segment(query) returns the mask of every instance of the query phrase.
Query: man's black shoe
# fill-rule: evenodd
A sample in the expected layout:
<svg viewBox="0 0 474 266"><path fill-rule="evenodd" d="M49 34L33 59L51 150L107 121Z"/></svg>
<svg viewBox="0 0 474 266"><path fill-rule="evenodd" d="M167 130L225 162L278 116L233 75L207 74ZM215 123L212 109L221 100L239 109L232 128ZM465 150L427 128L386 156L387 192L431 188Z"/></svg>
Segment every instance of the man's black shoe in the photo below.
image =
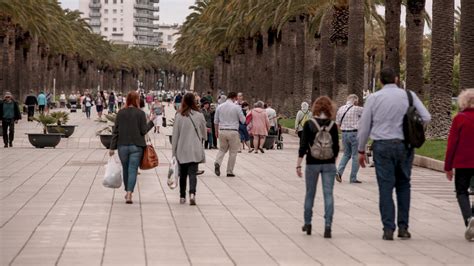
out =
<svg viewBox="0 0 474 266"><path fill-rule="evenodd" d="M8 145L6 144L5 143L4 148L8 148Z"/></svg>
<svg viewBox="0 0 474 266"><path fill-rule="evenodd" d="M220 165L217 163L215 163L215 174L218 176L220 176Z"/></svg>
<svg viewBox="0 0 474 266"><path fill-rule="evenodd" d="M13 147L12 142L10 142L9 145L9 147Z"/></svg>
<svg viewBox="0 0 474 266"><path fill-rule="evenodd" d="M235 177L235 174L227 174L227 177Z"/></svg>
<svg viewBox="0 0 474 266"><path fill-rule="evenodd" d="M383 239L384 240L390 240L388 241L394 240L393 236L394 232L393 230L384 230Z"/></svg>
<svg viewBox="0 0 474 266"><path fill-rule="evenodd" d="M310 224L305 224L302 228L303 233L304 232L306 232L307 235L311 235L312 227L312 225Z"/></svg>
<svg viewBox="0 0 474 266"><path fill-rule="evenodd" d="M401 228L398 231L398 237L402 239L410 239L411 237L411 235L407 229Z"/></svg>
<svg viewBox="0 0 474 266"><path fill-rule="evenodd" d="M362 182L358 180L354 180L356 181L352 181L349 183L354 184L361 184Z"/></svg>
<svg viewBox="0 0 474 266"><path fill-rule="evenodd" d="M198 176L204 174L205 171L203 170L199 170L196 172L196 176L197 174Z"/></svg>
<svg viewBox="0 0 474 266"><path fill-rule="evenodd" d="M331 227L325 227L324 236L324 238L332 238L332 232Z"/></svg>

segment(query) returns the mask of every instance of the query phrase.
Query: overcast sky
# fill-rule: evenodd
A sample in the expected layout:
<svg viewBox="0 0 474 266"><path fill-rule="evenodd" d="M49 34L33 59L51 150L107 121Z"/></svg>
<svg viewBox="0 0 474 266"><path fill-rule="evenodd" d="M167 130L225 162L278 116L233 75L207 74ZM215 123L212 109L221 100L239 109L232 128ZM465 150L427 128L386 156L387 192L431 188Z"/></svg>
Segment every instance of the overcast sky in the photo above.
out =
<svg viewBox="0 0 474 266"><path fill-rule="evenodd" d="M160 23L172 24L173 23L183 23L186 17L190 13L189 6L194 4L195 0L160 0L159 7L160 5ZM63 8L78 9L79 4L79 0L61 0ZM426 0L426 8L431 15L432 4L433 0ZM460 0L456 0L456 5L460 5ZM134 1L132 0L124 0L127 1ZM404 20L402 17L402 21Z"/></svg>

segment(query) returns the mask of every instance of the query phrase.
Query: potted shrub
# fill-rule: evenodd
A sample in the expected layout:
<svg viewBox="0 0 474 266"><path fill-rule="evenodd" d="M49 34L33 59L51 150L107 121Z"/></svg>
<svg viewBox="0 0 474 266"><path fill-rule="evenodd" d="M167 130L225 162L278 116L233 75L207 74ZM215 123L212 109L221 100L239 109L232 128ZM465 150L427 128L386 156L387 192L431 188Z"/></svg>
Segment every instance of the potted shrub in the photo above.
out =
<svg viewBox="0 0 474 266"><path fill-rule="evenodd" d="M60 133L64 134L63 137L68 138L74 133L75 127L78 125L66 125L69 120L69 115L67 112L63 111L58 111L56 112L52 112L50 115L57 120L55 124L48 125L47 128L48 133Z"/></svg>
<svg viewBox="0 0 474 266"><path fill-rule="evenodd" d="M50 115L40 114L39 116L33 117L33 120L36 121L43 126L43 133L27 133L30 142L35 148L55 147L58 145L61 139L62 133L49 133L48 135L47 128L48 125L56 123L56 119Z"/></svg>
<svg viewBox="0 0 474 266"><path fill-rule="evenodd" d="M101 119L95 120L101 123L106 123L108 124L104 128L100 129L96 132L96 135L100 137L100 140L102 144L106 149L110 149L110 147L112 139L112 133L114 125L115 125L116 115L115 113L111 113L113 114L109 114L105 115L106 119Z"/></svg>

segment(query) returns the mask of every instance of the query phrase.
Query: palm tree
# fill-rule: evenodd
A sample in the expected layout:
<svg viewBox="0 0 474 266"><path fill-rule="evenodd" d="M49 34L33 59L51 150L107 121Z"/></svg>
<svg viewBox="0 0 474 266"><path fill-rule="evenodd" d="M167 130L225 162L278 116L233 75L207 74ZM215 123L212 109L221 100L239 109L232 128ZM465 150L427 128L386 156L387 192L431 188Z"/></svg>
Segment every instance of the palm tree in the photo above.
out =
<svg viewBox="0 0 474 266"><path fill-rule="evenodd" d="M400 24L401 4L401 0L385 0L385 35L386 33L385 42L385 66L393 68L397 72L395 73L400 73L400 58L399 54L400 38Z"/></svg>
<svg viewBox="0 0 474 266"><path fill-rule="evenodd" d="M462 10L461 15L461 47L460 70L460 89L474 88L474 54L473 50L474 44L474 21L472 17L474 13L474 1L466 0L461 0L461 7Z"/></svg>
<svg viewBox="0 0 474 266"><path fill-rule="evenodd" d="M347 59L348 83L348 89L349 93L357 95L362 102L363 97L365 60L365 33L364 0L349 0L349 22L348 45L349 50Z"/></svg>
<svg viewBox="0 0 474 266"><path fill-rule="evenodd" d="M453 39L454 33L454 1L433 0L433 24L432 37L431 60L431 82L430 101L429 108L432 115L432 122L429 127L429 136L433 138L446 138L448 133L451 122L452 73L453 71L454 47L454 43Z"/></svg>
<svg viewBox="0 0 474 266"><path fill-rule="evenodd" d="M406 87L409 89L414 90L421 99L423 99L424 87L423 68L424 64L423 51L423 47L425 11L425 0L407 0L406 33Z"/></svg>

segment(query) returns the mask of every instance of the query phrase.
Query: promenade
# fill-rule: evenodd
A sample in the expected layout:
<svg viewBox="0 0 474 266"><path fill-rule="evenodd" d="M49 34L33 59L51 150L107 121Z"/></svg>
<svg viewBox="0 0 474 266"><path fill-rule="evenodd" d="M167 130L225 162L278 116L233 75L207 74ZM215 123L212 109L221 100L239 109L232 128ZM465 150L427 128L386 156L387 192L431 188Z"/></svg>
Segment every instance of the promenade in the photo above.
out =
<svg viewBox="0 0 474 266"><path fill-rule="evenodd" d="M414 167L412 179L412 197L410 230L413 238L408 240L383 241L374 168L361 169L360 178L363 184L349 185L347 168L343 184L335 184L335 212L332 239L323 239L323 205L321 188L318 184L312 237L300 232L303 221L304 180L296 176L297 139L286 134L284 150L272 150L262 154L239 153L234 178L216 177L213 172L213 163L217 150L206 151L207 162L199 167L206 173L198 178L197 206L180 205L178 191L169 189L165 181L171 157L171 146L164 135L172 129L164 129L161 134L151 134L160 160L160 167L140 173L133 205L125 205L123 189L112 190L101 186L107 155L94 131L104 125L88 119L80 112L71 115L70 123L79 125L72 138L63 139L56 149L35 149L29 144L25 132L41 132L40 127L23 119L18 125L13 148L0 149L0 265L240 265L474 265L474 243L464 240L464 229L454 192L454 184L446 181L443 173Z"/></svg>

